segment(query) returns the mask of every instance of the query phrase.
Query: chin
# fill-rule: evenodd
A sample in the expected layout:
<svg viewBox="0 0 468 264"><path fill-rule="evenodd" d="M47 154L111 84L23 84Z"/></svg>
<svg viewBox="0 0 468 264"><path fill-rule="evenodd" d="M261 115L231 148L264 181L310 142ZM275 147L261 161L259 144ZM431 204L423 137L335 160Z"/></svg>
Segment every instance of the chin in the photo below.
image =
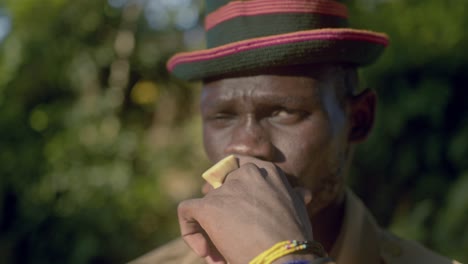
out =
<svg viewBox="0 0 468 264"><path fill-rule="evenodd" d="M317 214L326 209L334 206L342 202L344 195L344 185L340 178L333 177L329 177L325 180L322 180L318 187L314 188L312 195L312 202L308 205L309 212L312 216Z"/></svg>

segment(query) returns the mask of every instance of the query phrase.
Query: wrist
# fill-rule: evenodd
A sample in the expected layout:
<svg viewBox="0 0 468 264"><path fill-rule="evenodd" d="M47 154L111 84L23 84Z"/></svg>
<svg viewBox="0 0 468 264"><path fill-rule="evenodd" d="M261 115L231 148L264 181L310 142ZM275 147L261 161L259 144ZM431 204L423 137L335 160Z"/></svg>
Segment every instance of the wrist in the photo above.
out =
<svg viewBox="0 0 468 264"><path fill-rule="evenodd" d="M312 254L303 254L297 253L299 254L290 254L280 258L271 263L272 264L298 264L309 263L319 257Z"/></svg>
<svg viewBox="0 0 468 264"><path fill-rule="evenodd" d="M304 241L290 240L286 240L277 243L270 248L260 254L251 261L250 260L249 264L276 264L288 262L298 260L300 264L300 262L308 261L312 261L318 257L326 257L327 255L324 249L318 242L314 241Z"/></svg>
<svg viewBox="0 0 468 264"><path fill-rule="evenodd" d="M317 257L316 258L312 260L302 259L285 260L282 262L274 262L271 264L336 264L333 260L327 257L323 258Z"/></svg>

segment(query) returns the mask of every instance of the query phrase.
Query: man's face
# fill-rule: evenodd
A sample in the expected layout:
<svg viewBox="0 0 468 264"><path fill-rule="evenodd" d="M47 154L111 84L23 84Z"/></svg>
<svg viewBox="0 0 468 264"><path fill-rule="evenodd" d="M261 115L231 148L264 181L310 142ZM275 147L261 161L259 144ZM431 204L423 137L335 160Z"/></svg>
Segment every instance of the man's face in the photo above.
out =
<svg viewBox="0 0 468 264"><path fill-rule="evenodd" d="M343 179L349 151L348 134L349 126L346 102L342 106L336 96L335 83L332 77L291 76L283 75L259 75L247 77L240 77L218 80L205 83L201 98L201 109L205 150L210 160L215 162L230 154L245 155L272 162L284 171L292 185L306 187L312 191L315 202L311 212L316 212L335 200L343 191Z"/></svg>

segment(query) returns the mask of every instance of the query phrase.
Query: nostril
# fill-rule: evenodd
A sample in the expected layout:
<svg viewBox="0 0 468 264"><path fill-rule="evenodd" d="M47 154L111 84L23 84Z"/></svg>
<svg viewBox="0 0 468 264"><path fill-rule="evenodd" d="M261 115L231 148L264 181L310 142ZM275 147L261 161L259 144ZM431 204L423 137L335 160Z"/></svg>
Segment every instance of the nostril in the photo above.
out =
<svg viewBox="0 0 468 264"><path fill-rule="evenodd" d="M252 152L251 147L241 143L235 143L233 144L229 144L228 146L225 150L225 154L228 155L232 154L237 155L252 156L253 150Z"/></svg>
<svg viewBox="0 0 468 264"><path fill-rule="evenodd" d="M268 130L264 129L259 123L252 118L250 118L245 122L233 129L230 135L231 136L229 144L225 147L224 154L227 155L232 154L248 156L267 161L274 161L277 155L275 153L277 149L274 147L273 143L270 139L269 135Z"/></svg>
<svg viewBox="0 0 468 264"><path fill-rule="evenodd" d="M240 143L230 144L225 150L225 155L229 155L232 154L237 155L248 156L256 158L262 160L274 162L278 162L282 161L283 157L279 151L271 142L267 141L262 141L255 144L249 145Z"/></svg>

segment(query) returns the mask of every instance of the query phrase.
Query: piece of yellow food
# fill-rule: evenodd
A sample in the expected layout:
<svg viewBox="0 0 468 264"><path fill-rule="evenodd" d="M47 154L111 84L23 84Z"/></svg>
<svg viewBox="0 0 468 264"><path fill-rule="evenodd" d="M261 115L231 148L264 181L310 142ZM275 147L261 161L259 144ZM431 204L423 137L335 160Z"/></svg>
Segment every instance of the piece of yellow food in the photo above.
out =
<svg viewBox="0 0 468 264"><path fill-rule="evenodd" d="M214 165L202 174L202 177L215 189L220 187L223 183L227 174L238 168L239 168L237 160L234 155L230 155L220 161Z"/></svg>

